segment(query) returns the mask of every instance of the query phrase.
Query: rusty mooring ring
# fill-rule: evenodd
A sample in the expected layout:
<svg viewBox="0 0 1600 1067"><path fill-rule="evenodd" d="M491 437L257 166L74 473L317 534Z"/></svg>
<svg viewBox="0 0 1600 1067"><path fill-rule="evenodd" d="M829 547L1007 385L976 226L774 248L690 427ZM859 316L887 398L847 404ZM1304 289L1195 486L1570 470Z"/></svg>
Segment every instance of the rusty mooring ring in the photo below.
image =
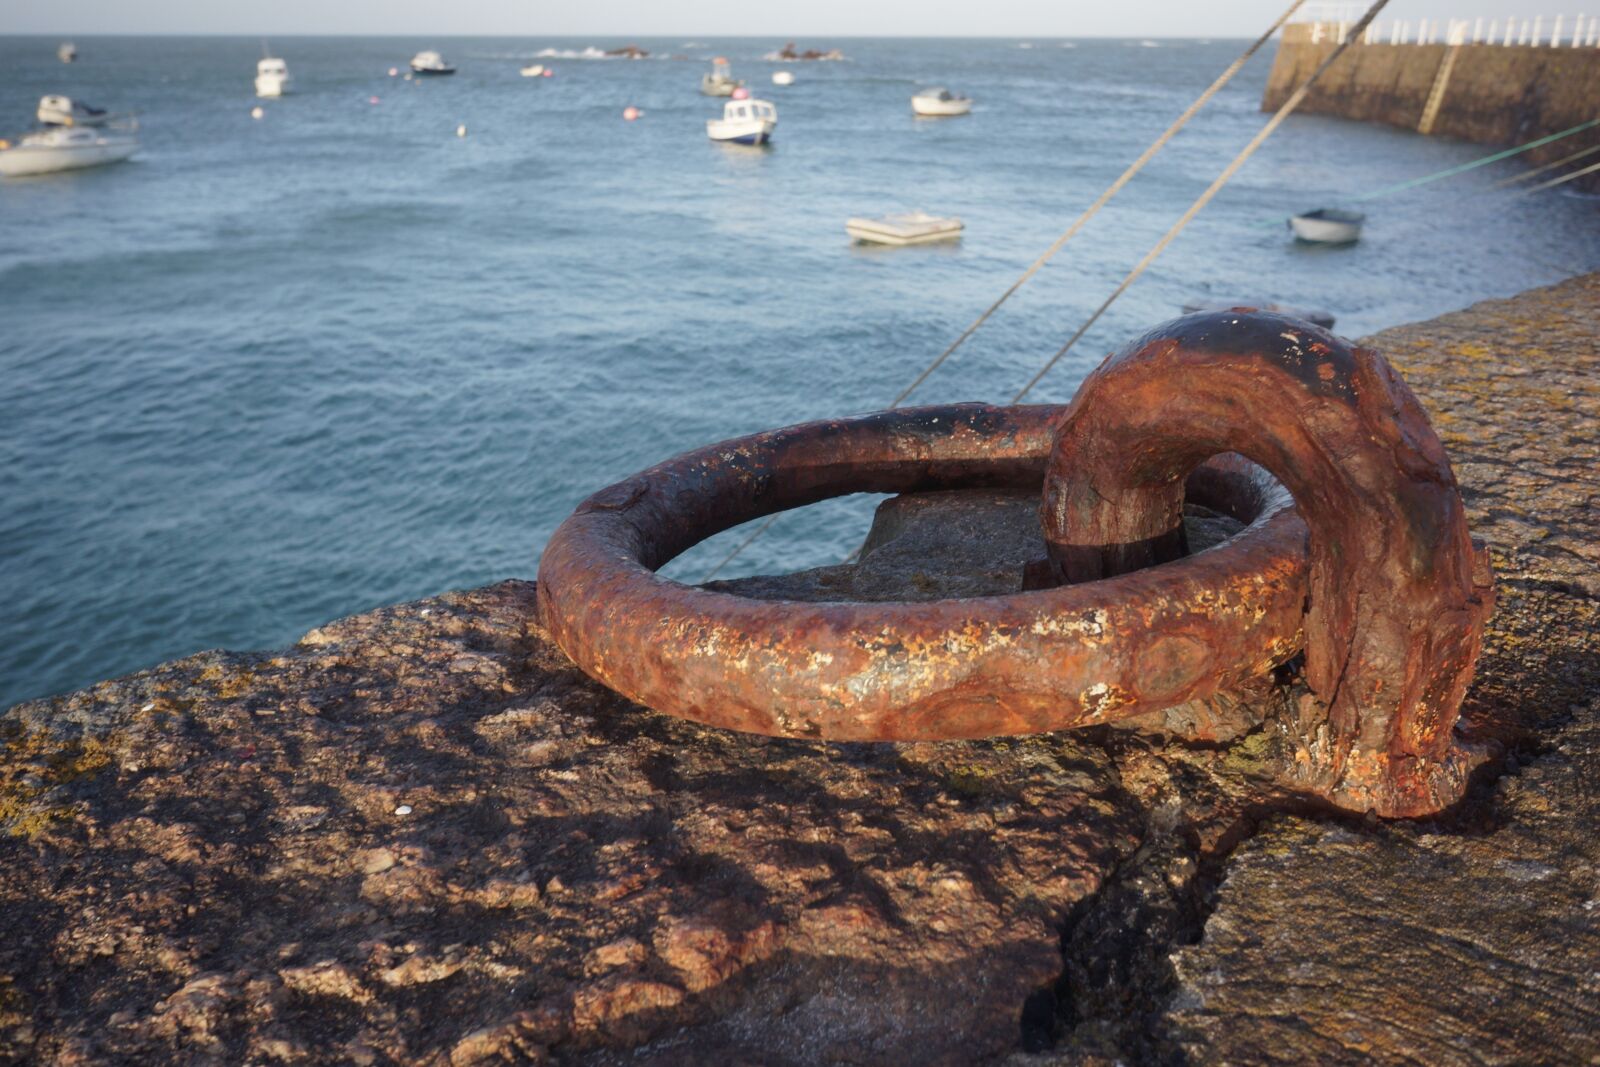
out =
<svg viewBox="0 0 1600 1067"><path fill-rule="evenodd" d="M556 642L588 673L641 704L711 725L782 736L860 740L949 739L1038 732L1132 717L1212 694L1270 669L1311 639L1300 719L1280 726L1298 747L1294 776L1342 806L1389 815L1424 815L1460 797L1474 756L1453 734L1493 599L1486 552L1472 546L1449 460L1416 400L1383 358L1294 319L1236 309L1181 318L1146 335L1091 374L1069 408L959 406L892 411L771 431L688 453L589 497L552 537L539 569L540 611ZM703 538L752 519L840 494L1041 485L1050 575L1072 584L1002 596L918 603L808 603L756 600L661 580L653 570ZM1250 523L1244 531L1214 549L1184 558L1180 514L1186 490ZM1309 566L1306 527L1280 487L1241 457L1257 460L1291 487L1316 523Z"/></svg>
<svg viewBox="0 0 1600 1067"><path fill-rule="evenodd" d="M801 425L716 444L680 456L590 496L553 535L538 569L542 618L559 646L593 678L651 708L707 724L771 735L849 740L916 740L1034 733L1125 718L1205 696L1269 669L1298 650L1306 579L1305 528L1283 493L1246 463L1219 461L1202 466L1190 481L1195 496L1250 524L1226 544L1166 566L1095 583L988 597L913 603L809 603L759 600L681 585L653 574L663 563L712 534L758 517L849 492L903 493L968 487L1040 487L1060 407L959 405L905 409Z"/></svg>

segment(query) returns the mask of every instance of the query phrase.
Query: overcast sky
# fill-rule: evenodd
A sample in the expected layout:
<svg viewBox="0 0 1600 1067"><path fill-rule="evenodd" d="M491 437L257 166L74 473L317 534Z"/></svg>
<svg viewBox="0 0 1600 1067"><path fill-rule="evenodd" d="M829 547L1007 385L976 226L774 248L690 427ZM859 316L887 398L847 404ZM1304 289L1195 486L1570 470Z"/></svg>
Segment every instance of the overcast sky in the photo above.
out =
<svg viewBox="0 0 1600 1067"><path fill-rule="evenodd" d="M268 3L242 3L233 0L0 0L0 33L298 34L572 36L601 38L743 36L825 43L827 38L854 36L992 36L1026 38L1094 36L1167 36L1244 37L1256 35L1280 13L1289 0L1226 0L1207 4L1183 0L1120 0L1094 3L1033 0L986 0L977 4L938 3L927 0L727 0L588 0L584 3L520 0L278 0ZM1381 18L1430 19L1545 15L1547 24L1556 12L1537 0L1392 0ZM1600 15L1600 0L1580 0L1579 7L1565 13L1568 22L1581 11Z"/></svg>

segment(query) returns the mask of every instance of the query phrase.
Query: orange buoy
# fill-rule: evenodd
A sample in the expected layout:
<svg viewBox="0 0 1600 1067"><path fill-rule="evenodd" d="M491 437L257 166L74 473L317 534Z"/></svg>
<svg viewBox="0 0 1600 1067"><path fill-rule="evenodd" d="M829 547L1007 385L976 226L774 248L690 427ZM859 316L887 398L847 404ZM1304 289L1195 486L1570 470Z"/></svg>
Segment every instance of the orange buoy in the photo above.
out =
<svg viewBox="0 0 1600 1067"><path fill-rule="evenodd" d="M639 109L633 106L627 106L623 112L623 117L625 121L633 122L642 116L643 112Z"/></svg>

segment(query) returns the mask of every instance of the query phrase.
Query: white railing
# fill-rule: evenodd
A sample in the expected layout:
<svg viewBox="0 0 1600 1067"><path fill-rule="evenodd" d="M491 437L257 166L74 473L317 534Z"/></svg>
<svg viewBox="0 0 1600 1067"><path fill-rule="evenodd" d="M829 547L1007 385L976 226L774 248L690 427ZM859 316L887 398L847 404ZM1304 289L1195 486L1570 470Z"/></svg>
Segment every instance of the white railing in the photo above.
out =
<svg viewBox="0 0 1600 1067"><path fill-rule="evenodd" d="M1362 37L1362 44L1479 44L1504 46L1583 47L1600 47L1600 15L1577 14L1570 21L1561 14L1548 19L1544 16L1496 18L1397 20L1369 24ZM1343 43L1357 21L1353 18L1319 18L1309 22L1311 42ZM1331 10L1325 5L1320 12Z"/></svg>

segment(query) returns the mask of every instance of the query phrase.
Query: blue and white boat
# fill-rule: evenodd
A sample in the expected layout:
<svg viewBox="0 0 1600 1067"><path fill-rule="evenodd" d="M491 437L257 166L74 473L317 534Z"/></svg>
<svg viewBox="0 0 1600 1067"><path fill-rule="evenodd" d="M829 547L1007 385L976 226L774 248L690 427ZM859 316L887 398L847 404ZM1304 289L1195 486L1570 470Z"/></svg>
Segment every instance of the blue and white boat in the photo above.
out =
<svg viewBox="0 0 1600 1067"><path fill-rule="evenodd" d="M776 107L770 102L756 99L735 99L725 104L722 119L707 120L707 134L713 141L751 145L761 145L769 142L777 121Z"/></svg>

